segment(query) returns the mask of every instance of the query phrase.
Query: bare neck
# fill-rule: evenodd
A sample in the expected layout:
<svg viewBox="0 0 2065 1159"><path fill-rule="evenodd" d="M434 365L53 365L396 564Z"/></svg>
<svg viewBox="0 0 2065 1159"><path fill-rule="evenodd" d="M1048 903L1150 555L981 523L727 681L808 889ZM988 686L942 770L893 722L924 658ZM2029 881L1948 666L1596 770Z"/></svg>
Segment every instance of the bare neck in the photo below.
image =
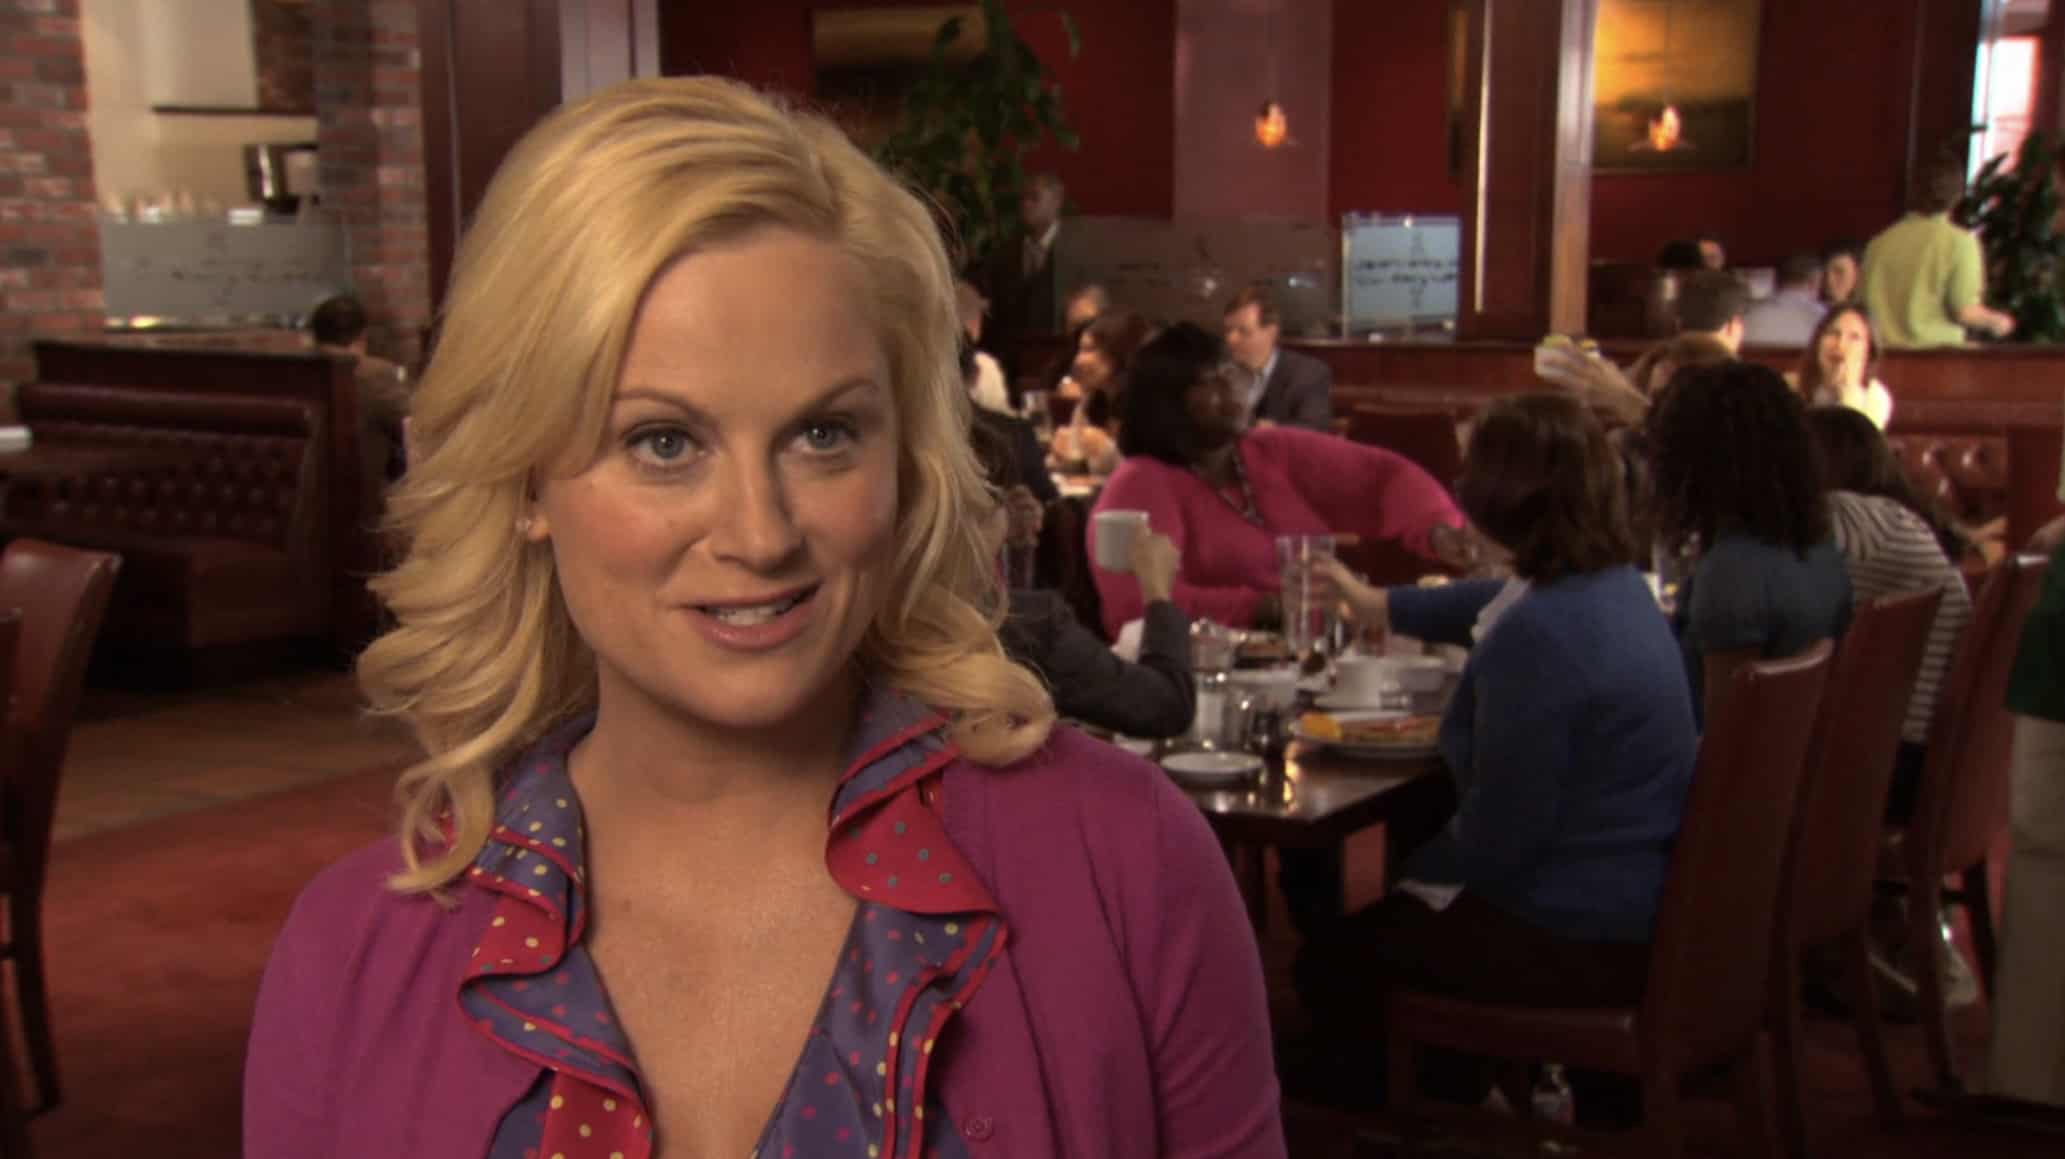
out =
<svg viewBox="0 0 2065 1159"><path fill-rule="evenodd" d="M858 673L836 681L795 719L758 729L726 729L696 720L604 675L595 726L569 756L569 769L588 819L615 828L673 829L684 824L750 831L799 823L821 829L844 766L844 755L860 692Z"/></svg>

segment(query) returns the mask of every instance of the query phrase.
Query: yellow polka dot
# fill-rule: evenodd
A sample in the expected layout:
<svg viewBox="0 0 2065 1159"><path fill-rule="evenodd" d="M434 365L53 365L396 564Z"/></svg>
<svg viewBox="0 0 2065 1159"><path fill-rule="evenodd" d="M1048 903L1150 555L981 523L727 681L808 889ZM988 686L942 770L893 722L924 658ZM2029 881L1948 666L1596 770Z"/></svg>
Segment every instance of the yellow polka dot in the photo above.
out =
<svg viewBox="0 0 2065 1159"><path fill-rule="evenodd" d="M637 1127L642 1125L642 1115L634 1115L633 1126Z"/></svg>
<svg viewBox="0 0 2065 1159"><path fill-rule="evenodd" d="M551 844L556 847L563 848L566 846L566 839L556 837L552 839Z"/></svg>
<svg viewBox="0 0 2065 1159"><path fill-rule="evenodd" d="M617 1105L614 1099L604 1099L603 1106L606 1111L613 1111L617 1109Z"/></svg>
<svg viewBox="0 0 2065 1159"><path fill-rule="evenodd" d="M950 922L945 927L945 932L949 935L957 935L959 931L958 923Z"/></svg>
<svg viewBox="0 0 2065 1159"><path fill-rule="evenodd" d="M541 897L541 892L535 889L530 889L526 892L533 898Z"/></svg>
<svg viewBox="0 0 2065 1159"><path fill-rule="evenodd" d="M550 1108L554 1110L560 1110L564 1105L564 1100L562 1096L554 1095L550 1101Z"/></svg>
<svg viewBox="0 0 2065 1159"><path fill-rule="evenodd" d="M520 861L527 859L527 851L518 850L515 855L515 860Z"/></svg>
<svg viewBox="0 0 2065 1159"><path fill-rule="evenodd" d="M587 1124L581 1124L578 1128L578 1132L581 1137L586 1138L592 1136L592 1127Z"/></svg>
<svg viewBox="0 0 2065 1159"><path fill-rule="evenodd" d="M921 1105L914 1109L913 1115L915 1120L923 1120L925 1116L924 1111L924 1107Z"/></svg>
<svg viewBox="0 0 2065 1159"><path fill-rule="evenodd" d="M506 918L502 916L497 916L492 920L491 925L495 927L500 927L506 925Z"/></svg>
<svg viewBox="0 0 2065 1159"><path fill-rule="evenodd" d="M868 1154L872 1159L879 1155L879 1149L877 1144L870 1144L868 1147Z"/></svg>
<svg viewBox="0 0 2065 1159"><path fill-rule="evenodd" d="M893 1049L898 1046L900 1039L900 1035L893 1031L888 1038L888 1046Z"/></svg>
<svg viewBox="0 0 2065 1159"><path fill-rule="evenodd" d="M563 798L558 798L555 803L557 807L563 809L568 806L567 800Z"/></svg>
<svg viewBox="0 0 2065 1159"><path fill-rule="evenodd" d="M928 1055L933 1051L934 1040L929 1039L923 1042L921 1049L922 1053Z"/></svg>
<svg viewBox="0 0 2065 1159"><path fill-rule="evenodd" d="M875 1069L875 1073L879 1076L886 1075L886 1063L882 1062L878 1062Z"/></svg>
<svg viewBox="0 0 2065 1159"><path fill-rule="evenodd" d="M924 935L920 932L914 932L913 937L915 942L920 945L925 944L925 940Z"/></svg>
<svg viewBox="0 0 2065 1159"><path fill-rule="evenodd" d="M539 945L539 940L534 937L525 938L525 944L527 948L537 949Z"/></svg>
<svg viewBox="0 0 2065 1159"><path fill-rule="evenodd" d="M893 1098L885 1099L885 1105L888 1110L893 1113L894 1112L895 1106Z"/></svg>
<svg viewBox="0 0 2065 1159"><path fill-rule="evenodd" d="M540 831L542 828L542 822L537 822L533 821L528 827L528 831L535 833Z"/></svg>
<svg viewBox="0 0 2065 1159"><path fill-rule="evenodd" d="M611 1153L610 1159L625 1159L624 1155L621 1151L616 1151ZM755 1156L757 1157L758 1153L756 1149Z"/></svg>
<svg viewBox="0 0 2065 1159"><path fill-rule="evenodd" d="M882 1103L878 1101L873 1104L873 1112L875 1117L881 1118L883 1114L883 1107Z"/></svg>
<svg viewBox="0 0 2065 1159"><path fill-rule="evenodd" d="M549 869L546 865L540 864L534 868L534 875L539 876L543 876L547 874Z"/></svg>

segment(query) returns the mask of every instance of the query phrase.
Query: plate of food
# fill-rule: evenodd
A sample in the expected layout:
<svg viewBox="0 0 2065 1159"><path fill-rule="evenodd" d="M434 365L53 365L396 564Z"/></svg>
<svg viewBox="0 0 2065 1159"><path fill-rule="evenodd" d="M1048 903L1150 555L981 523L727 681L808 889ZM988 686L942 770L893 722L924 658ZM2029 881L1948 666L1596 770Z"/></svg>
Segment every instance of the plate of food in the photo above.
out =
<svg viewBox="0 0 2065 1159"><path fill-rule="evenodd" d="M1333 712L1307 712L1292 724L1291 733L1297 740L1353 757L1379 759L1416 759L1435 755L1438 750L1437 738L1440 716L1388 710L1362 710Z"/></svg>

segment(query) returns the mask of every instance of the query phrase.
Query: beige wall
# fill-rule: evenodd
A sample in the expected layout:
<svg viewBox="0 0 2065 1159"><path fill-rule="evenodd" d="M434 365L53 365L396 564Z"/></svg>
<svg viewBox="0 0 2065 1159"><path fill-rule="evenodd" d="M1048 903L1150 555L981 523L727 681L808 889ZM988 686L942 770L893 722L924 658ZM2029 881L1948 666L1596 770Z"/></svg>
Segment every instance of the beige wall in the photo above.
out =
<svg viewBox="0 0 2065 1159"><path fill-rule="evenodd" d="M197 206L248 204L241 147L247 143L316 141L315 118L163 115L151 112L153 103L251 105L256 99L247 0L80 0L96 187L103 204L190 194Z"/></svg>

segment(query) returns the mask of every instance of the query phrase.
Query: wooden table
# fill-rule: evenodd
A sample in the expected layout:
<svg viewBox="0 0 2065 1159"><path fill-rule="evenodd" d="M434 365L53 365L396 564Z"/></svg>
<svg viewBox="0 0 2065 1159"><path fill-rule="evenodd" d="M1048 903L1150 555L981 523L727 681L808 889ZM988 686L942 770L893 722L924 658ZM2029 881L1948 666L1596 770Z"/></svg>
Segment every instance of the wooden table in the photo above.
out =
<svg viewBox="0 0 2065 1159"><path fill-rule="evenodd" d="M1386 881L1393 880L1402 858L1444 824L1453 807L1453 787L1438 757L1377 761L1351 759L1293 744L1278 768L1269 769L1258 783L1238 788L1185 787L1185 791L1204 813L1234 862L1258 933L1266 927L1268 892L1265 848L1341 849L1348 837L1379 824L1388 826Z"/></svg>

